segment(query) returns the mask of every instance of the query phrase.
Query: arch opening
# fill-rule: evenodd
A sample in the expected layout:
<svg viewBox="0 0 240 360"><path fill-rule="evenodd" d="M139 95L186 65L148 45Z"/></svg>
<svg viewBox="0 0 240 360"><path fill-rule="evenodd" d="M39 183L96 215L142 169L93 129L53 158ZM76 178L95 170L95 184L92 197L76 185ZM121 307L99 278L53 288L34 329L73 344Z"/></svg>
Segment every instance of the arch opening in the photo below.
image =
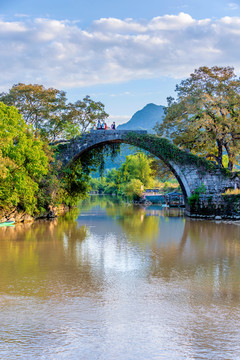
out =
<svg viewBox="0 0 240 360"><path fill-rule="evenodd" d="M74 162L78 159L83 157L87 153L94 149L96 149L100 147L104 147L105 145L118 144L125 144L136 147L142 150L146 151L154 156L158 159L162 161L169 170L174 176L179 184L183 195L185 204L187 203L187 199L191 194L190 188L184 174L181 171L180 167L175 164L163 156L158 151L157 155L155 149L149 149L145 146L143 147L132 143L131 141L117 138L118 139L104 139L91 144L84 144L79 151L72 158L70 163Z"/></svg>

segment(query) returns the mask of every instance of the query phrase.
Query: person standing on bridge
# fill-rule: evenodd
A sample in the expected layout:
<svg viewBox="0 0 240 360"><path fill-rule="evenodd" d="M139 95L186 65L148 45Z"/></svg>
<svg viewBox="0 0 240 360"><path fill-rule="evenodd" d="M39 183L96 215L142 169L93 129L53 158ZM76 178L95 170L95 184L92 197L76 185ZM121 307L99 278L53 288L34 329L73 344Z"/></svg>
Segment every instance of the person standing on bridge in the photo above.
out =
<svg viewBox="0 0 240 360"><path fill-rule="evenodd" d="M97 125L97 130L100 130L101 128L101 124L99 119Z"/></svg>

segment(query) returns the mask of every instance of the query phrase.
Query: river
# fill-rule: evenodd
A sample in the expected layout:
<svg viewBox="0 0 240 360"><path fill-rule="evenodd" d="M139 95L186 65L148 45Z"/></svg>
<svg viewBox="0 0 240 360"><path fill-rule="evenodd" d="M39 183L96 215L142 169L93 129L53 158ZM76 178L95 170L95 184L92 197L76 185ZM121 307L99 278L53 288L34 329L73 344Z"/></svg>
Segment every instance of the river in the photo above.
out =
<svg viewBox="0 0 240 360"><path fill-rule="evenodd" d="M217 360L240 359L240 224L186 219L181 209L162 209L156 206L144 208L123 204L108 198L94 196L62 218L0 229L0 359L39 359L113 360L212 359Z"/></svg>

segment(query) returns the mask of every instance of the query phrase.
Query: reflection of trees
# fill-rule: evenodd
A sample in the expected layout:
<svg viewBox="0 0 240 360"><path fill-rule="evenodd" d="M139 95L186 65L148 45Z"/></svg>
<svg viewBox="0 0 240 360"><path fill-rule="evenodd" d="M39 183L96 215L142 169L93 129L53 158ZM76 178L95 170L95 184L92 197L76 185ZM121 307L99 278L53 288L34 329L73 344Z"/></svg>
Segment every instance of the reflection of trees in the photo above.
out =
<svg viewBox="0 0 240 360"><path fill-rule="evenodd" d="M79 227L77 223L66 218L59 218L52 221L41 221L31 224L17 225L13 228L0 228L0 235L1 240L0 247L0 291L11 294L16 293L27 296L35 294L42 297L48 296L54 293L56 296L60 296L66 288L68 292L72 288L72 296L75 293L80 294L86 290L96 289L99 285L99 279L96 273L95 275L87 258L84 258L79 250L88 233L87 227L83 226ZM70 213L68 217L72 217Z"/></svg>
<svg viewBox="0 0 240 360"><path fill-rule="evenodd" d="M108 196L92 196L81 203L81 211L88 211L98 206L106 211L106 215L117 221L117 223L121 226L129 241L136 243L141 243L141 247L144 243L148 244L158 237L159 231L159 217L173 216L176 217L182 216L182 209L172 209L166 213L166 209L162 209L158 206L149 207L135 206L123 202L122 198Z"/></svg>
<svg viewBox="0 0 240 360"><path fill-rule="evenodd" d="M198 221L187 219L185 223L184 231L180 243L172 244L168 247L168 243L161 244L161 246L155 246L152 248L151 263L149 270L150 276L163 278L168 281L175 278L179 281L186 280L186 278L191 279L191 285L199 292L200 296L209 296L211 300L218 294L222 299L229 298L239 297L240 291L240 285L239 281L240 271L240 265L239 261L240 251L240 227L233 224L227 224L223 223L217 224L214 222Z"/></svg>
<svg viewBox="0 0 240 360"><path fill-rule="evenodd" d="M136 242L142 241L148 242L153 240L157 236L158 232L159 222L159 217L147 216L145 209L140 207L135 207L129 204L124 204L121 199L117 197L97 196L93 196L87 200L82 202L81 207L83 211L89 211L94 207L98 206L106 211L106 215L117 221L117 223L121 226L123 230L126 234L129 240ZM118 206L121 204L123 206Z"/></svg>
<svg viewBox="0 0 240 360"><path fill-rule="evenodd" d="M137 257L137 262L143 258L146 265L145 270L150 277L160 278L166 281L174 280L178 282L189 280L197 293L207 295L211 299L220 294L221 298L231 298L239 296L240 287L239 283L240 269L239 257L240 253L240 227L229 224L190 220L177 217L166 218L164 211L152 210L153 217L150 210L125 204L119 207L115 198L94 197L87 202L81 205L80 211L92 210L97 206L103 207L107 220L105 229L104 217L99 220L103 229L100 238L92 239L91 247L85 239L95 236L87 226L80 226L76 221L79 209L75 209L64 217L50 221L40 221L30 225L18 225L14 228L0 228L0 291L11 293L17 292L29 296L33 291L40 296L46 296L53 293L60 295L66 288L74 294L80 294L85 291L94 291L102 286L104 280L99 263L94 263L102 256L116 256L115 249L119 249L123 265L126 256ZM103 235L105 230L107 235L109 228L112 236L115 228L117 236L104 240ZM128 243L118 241L121 231L126 236ZM112 227L113 221L120 226ZM133 252L136 247L141 251ZM100 259L104 264L106 259Z"/></svg>
<svg viewBox="0 0 240 360"><path fill-rule="evenodd" d="M176 209L167 213L166 209L157 211L154 207L153 212L156 216L151 216L151 211L147 208L143 208L130 206L120 206L110 199L104 199L104 197L95 197L92 205L102 204L105 209L108 216L116 220L126 235L129 242L135 245L140 245L143 249L145 244L151 247L150 258L148 262L149 266L147 270L150 276L162 278L168 281L174 279L181 281L191 278L191 283L199 293L203 292L203 297L205 292L209 295L211 299L218 293L223 298L226 296L233 297L239 295L240 286L238 285L239 281L240 269L239 257L240 253L240 227L233 224L219 223L187 219L186 218L184 227L184 220L178 217L181 216L181 209ZM173 232L178 223L177 231Z"/></svg>
<svg viewBox="0 0 240 360"><path fill-rule="evenodd" d="M151 242L158 237L159 229L159 217L153 216L146 216L146 211L142 208L126 207L128 208L122 208L117 219L118 225L119 223L126 234L129 240L135 243L140 243L145 244Z"/></svg>
<svg viewBox="0 0 240 360"><path fill-rule="evenodd" d="M81 213L81 210L87 211L92 209L93 206L99 206L100 208L107 209L112 207L116 209L117 209L118 206L124 202L122 197L114 196L109 196L103 195L105 196L100 196L96 195L96 196L93 195L84 200L79 203L79 208Z"/></svg>

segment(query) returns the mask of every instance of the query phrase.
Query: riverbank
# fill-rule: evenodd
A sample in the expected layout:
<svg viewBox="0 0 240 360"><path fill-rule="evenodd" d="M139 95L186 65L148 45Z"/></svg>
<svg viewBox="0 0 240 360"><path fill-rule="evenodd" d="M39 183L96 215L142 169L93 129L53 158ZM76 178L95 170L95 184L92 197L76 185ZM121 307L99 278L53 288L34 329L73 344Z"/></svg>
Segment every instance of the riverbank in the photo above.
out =
<svg viewBox="0 0 240 360"><path fill-rule="evenodd" d="M10 221L15 221L15 223L28 222L32 222L39 219L50 219L63 215L68 211L69 211L69 207L65 205L62 204L58 206L49 206L48 211L47 209L44 213L33 215L31 215L25 212L21 211L16 208L14 208L10 210L4 210L0 212L0 224L1 222Z"/></svg>
<svg viewBox="0 0 240 360"><path fill-rule="evenodd" d="M201 218L211 220L213 219L218 220L227 220L240 221L240 194L235 195L235 194L230 195L224 194L199 194L192 197L186 207L185 213L187 217L196 218Z"/></svg>

